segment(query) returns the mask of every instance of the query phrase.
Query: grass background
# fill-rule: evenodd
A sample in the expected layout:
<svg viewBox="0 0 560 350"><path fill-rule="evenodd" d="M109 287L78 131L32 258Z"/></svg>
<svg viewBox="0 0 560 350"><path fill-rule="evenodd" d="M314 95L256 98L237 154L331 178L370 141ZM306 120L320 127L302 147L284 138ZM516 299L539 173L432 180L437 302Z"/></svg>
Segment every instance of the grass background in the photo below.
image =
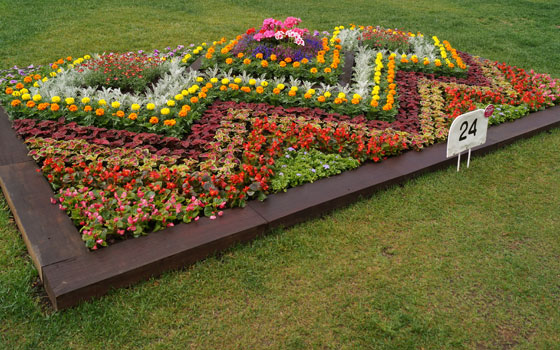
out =
<svg viewBox="0 0 560 350"><path fill-rule="evenodd" d="M0 194L0 349L225 349L248 348L309 349L560 349L560 129L555 129L472 161L471 168L457 173L454 167L420 177L320 219L271 234L180 271L171 272L66 311L54 312L41 302L41 289L33 285L38 277L4 199ZM340 24L370 24L421 32L449 40L454 47L470 53L560 77L560 11L556 1L308 1L124 1L0 1L0 69L15 65L45 64L62 57L107 51L145 50L232 37L250 27L258 27L265 17L301 16L305 27L327 31Z"/></svg>

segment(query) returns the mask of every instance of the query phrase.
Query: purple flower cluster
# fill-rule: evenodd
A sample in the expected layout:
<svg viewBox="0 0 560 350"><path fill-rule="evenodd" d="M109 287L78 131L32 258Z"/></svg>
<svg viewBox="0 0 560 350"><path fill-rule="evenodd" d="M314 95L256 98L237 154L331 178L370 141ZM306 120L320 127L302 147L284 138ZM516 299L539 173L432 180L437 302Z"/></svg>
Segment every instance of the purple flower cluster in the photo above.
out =
<svg viewBox="0 0 560 350"><path fill-rule="evenodd" d="M302 39L306 42L304 46L293 45L287 42L277 42L273 43L261 41L261 42L256 41L252 35L245 35L231 51L233 55L237 55L238 53L242 53L256 57L256 55L260 53L263 55L263 59L269 59L273 54L280 58L290 57L294 61L300 61L304 58L313 59L322 48L322 42L318 36L307 35Z"/></svg>

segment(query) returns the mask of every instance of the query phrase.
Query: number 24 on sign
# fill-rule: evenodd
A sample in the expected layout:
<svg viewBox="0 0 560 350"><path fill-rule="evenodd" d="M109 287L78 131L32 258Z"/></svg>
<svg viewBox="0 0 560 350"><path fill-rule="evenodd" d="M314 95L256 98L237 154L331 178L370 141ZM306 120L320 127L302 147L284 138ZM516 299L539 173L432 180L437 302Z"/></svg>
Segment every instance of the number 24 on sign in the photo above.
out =
<svg viewBox="0 0 560 350"><path fill-rule="evenodd" d="M470 164L471 148L484 144L486 140L488 125L488 118L492 115L494 108L491 104L484 110L480 109L460 115L453 122L449 130L447 149L447 158L448 158L458 155L457 172L460 168L460 157L462 152L468 150L467 168Z"/></svg>

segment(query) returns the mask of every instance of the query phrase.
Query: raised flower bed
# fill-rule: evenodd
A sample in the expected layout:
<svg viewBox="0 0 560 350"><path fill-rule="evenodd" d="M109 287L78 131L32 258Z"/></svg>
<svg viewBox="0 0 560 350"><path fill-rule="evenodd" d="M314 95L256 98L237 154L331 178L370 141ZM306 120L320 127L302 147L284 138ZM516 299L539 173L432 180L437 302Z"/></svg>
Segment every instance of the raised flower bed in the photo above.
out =
<svg viewBox="0 0 560 350"><path fill-rule="evenodd" d="M24 141L44 178L22 173L31 165L27 158L2 158L2 185L52 300L58 308L164 270L190 263L237 240L246 240L278 224L293 224L308 214L339 206L396 181L446 163L438 147L401 156L381 167L372 164L410 150L420 150L446 139L448 129L454 117L492 102L497 108L490 124L513 120L554 105L560 95L560 84L549 76L474 57L453 48L449 42L401 30L356 26L335 28L332 34L304 29L299 19L290 17L283 21L266 19L261 28L249 30L233 39L151 52L89 54L79 58L66 57L48 66L6 70L1 79L0 100L9 116L16 135ZM49 213L67 214L72 221L55 216L67 246L47 252L48 245L37 231L48 229L48 224L33 227L27 222L25 208L48 206ZM539 120L500 129L503 135L489 140L487 149L522 135L558 124L558 113L543 113ZM38 196L44 202L30 204L17 197L27 190L19 187L16 172L38 186L46 180L56 193ZM95 265L103 266L101 257L119 264L118 271L99 271L85 277L79 274ZM254 202L297 186L342 173L338 176ZM289 208L282 203L296 196L307 197ZM127 263L120 261L140 251L146 255ZM137 240L128 238L139 237L163 229L162 234ZM3 142L17 142L4 130ZM80 238L88 249L77 248Z"/></svg>

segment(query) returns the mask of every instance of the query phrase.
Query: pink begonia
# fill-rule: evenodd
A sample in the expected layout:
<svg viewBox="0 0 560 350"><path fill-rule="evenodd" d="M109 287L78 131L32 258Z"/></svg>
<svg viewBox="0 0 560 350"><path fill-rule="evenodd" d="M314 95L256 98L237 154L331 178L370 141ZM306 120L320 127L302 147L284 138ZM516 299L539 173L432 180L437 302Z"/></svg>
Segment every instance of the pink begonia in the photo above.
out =
<svg viewBox="0 0 560 350"><path fill-rule="evenodd" d="M297 24L301 23L301 19L293 17L287 17L283 24L285 28L289 29L293 27L299 25Z"/></svg>

